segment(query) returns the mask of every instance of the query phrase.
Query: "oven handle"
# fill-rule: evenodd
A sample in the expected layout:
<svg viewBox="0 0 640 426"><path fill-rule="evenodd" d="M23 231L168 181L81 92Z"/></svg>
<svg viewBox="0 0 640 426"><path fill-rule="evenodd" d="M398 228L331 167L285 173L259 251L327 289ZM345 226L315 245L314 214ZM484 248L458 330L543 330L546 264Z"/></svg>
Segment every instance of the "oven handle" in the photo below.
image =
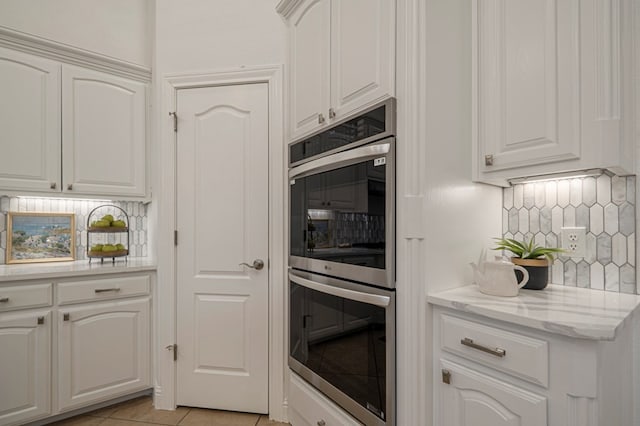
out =
<svg viewBox="0 0 640 426"><path fill-rule="evenodd" d="M290 179L307 176L313 174L319 173L350 165L359 162L377 158L378 157L389 153L391 149L391 142L384 142L360 147L350 150L323 157L290 169L289 174Z"/></svg>
<svg viewBox="0 0 640 426"><path fill-rule="evenodd" d="M356 301L381 307L388 307L391 301L390 297L351 290L324 284L313 281L291 274L289 274L290 280L302 286L324 293L347 299Z"/></svg>

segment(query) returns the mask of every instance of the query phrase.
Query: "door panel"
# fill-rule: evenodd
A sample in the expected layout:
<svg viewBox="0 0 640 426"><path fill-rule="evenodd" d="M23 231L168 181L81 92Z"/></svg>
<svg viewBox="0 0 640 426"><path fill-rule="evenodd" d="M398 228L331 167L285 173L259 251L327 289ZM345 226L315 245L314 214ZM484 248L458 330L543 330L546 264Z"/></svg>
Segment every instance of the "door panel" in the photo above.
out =
<svg viewBox="0 0 640 426"><path fill-rule="evenodd" d="M268 95L266 83L179 90L177 102L180 125L177 140L177 206L177 226L179 237L177 252L178 317L177 332L178 354L177 398L179 405L264 413L268 410L268 269L256 270L240 265L243 261L252 264L255 259L263 259L268 266Z"/></svg>
<svg viewBox="0 0 640 426"><path fill-rule="evenodd" d="M150 341L149 319L150 303L149 298L144 298L97 304L89 304L67 307L58 315L58 334L60 343L58 349L58 367L59 371L58 388L59 409L63 411L149 387L150 383L149 353Z"/></svg>
<svg viewBox="0 0 640 426"><path fill-rule="evenodd" d="M319 0L311 2L293 18L290 30L291 50L290 62L291 66L291 96L292 126L290 139L295 139L322 126L318 119L318 114L323 114L326 120L328 116L329 93L330 89L328 65L329 61L329 50L330 2L326 0Z"/></svg>
<svg viewBox="0 0 640 426"><path fill-rule="evenodd" d="M77 193L115 195L144 196L146 188L145 176L146 164L146 120L145 111L146 89L143 83L127 80L112 75L64 64L62 76L63 97L63 143L64 182L63 191Z"/></svg>
<svg viewBox="0 0 640 426"><path fill-rule="evenodd" d="M0 127L2 131L2 137L0 161L0 188L8 190L27 190L49 192L60 192L60 152L61 146L60 123L60 65L49 60L5 49L0 48L0 108Z"/></svg>
<svg viewBox="0 0 640 426"><path fill-rule="evenodd" d="M42 312L32 312L26 313L21 312L0 315L0 384L0 424L24 424L29 420L44 416L50 413L51 345L51 315L50 311ZM40 316L42 324L37 320Z"/></svg>

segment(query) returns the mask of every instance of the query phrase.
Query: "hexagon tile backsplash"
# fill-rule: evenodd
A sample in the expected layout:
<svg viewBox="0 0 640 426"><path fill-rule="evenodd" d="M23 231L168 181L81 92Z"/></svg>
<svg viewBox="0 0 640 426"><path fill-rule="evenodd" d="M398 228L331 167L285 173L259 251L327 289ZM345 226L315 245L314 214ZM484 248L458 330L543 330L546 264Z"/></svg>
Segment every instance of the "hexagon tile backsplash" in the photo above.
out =
<svg viewBox="0 0 640 426"><path fill-rule="evenodd" d="M503 190L503 235L508 238L520 239L534 237L536 243L556 247L561 246L561 227L585 227L587 234L586 256L581 260L562 256L554 262L551 272L551 283L629 293L636 293L636 234L635 209L636 181L635 176L625 177L603 175L599 176L514 185Z"/></svg>
<svg viewBox="0 0 640 426"><path fill-rule="evenodd" d="M82 260L87 259L86 252L87 235L86 230L87 217L91 210L101 205L108 204L116 205L126 211L129 218L130 238L129 243L129 257L146 257L148 252L147 241L148 224L147 215L147 205L141 202L130 202L87 200L59 199L45 198L28 198L0 196L0 264L4 264L6 260L6 212L56 212L75 213L76 237L76 260Z"/></svg>

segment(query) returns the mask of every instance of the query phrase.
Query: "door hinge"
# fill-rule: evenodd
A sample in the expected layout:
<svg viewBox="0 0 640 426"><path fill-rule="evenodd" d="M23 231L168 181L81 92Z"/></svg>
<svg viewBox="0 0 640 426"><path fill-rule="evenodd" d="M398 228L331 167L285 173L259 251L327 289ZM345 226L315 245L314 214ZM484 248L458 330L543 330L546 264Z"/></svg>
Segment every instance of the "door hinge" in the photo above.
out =
<svg viewBox="0 0 640 426"><path fill-rule="evenodd" d="M174 230L174 246L177 246L178 244L178 231L176 230Z"/></svg>
<svg viewBox="0 0 640 426"><path fill-rule="evenodd" d="M173 344L165 347L165 349L166 349L173 352L173 360L176 361L177 361L177 344Z"/></svg>
<svg viewBox="0 0 640 426"><path fill-rule="evenodd" d="M177 119L178 121L177 113L175 112L169 112L169 115L173 117L174 128L174 132L177 132L178 130L178 126Z"/></svg>

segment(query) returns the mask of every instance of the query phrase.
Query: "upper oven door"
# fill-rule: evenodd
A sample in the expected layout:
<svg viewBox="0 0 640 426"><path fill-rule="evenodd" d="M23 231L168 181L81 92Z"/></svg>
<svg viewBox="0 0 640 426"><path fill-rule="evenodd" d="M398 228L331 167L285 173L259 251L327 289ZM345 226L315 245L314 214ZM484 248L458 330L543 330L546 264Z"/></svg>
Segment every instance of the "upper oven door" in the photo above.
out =
<svg viewBox="0 0 640 426"><path fill-rule="evenodd" d="M395 280L394 267L394 250L395 232L394 204L395 180L394 159L395 139L390 137L377 142L328 156L303 164L290 170L290 266L298 268L385 287L393 288Z"/></svg>

